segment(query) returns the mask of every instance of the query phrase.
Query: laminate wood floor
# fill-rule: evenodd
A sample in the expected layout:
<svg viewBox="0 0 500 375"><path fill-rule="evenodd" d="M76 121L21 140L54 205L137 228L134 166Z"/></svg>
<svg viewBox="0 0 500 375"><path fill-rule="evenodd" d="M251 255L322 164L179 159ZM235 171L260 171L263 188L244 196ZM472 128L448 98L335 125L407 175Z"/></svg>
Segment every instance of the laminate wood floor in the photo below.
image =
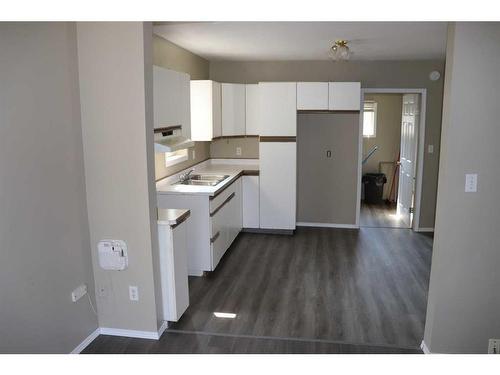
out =
<svg viewBox="0 0 500 375"><path fill-rule="evenodd" d="M190 277L190 306L178 323L173 323L159 341L100 336L84 352L91 353L300 353L418 353L424 330L431 257L432 236L413 232L407 229L363 228L359 230L299 227L293 236L265 234L241 233L221 261L216 270L205 277ZM235 319L215 317L214 312L235 313Z"/></svg>
<svg viewBox="0 0 500 375"><path fill-rule="evenodd" d="M240 234L214 272L205 277L190 278L190 306L178 323L172 324L171 329L212 333L311 339L322 339L369 345L388 345L418 348L423 336L431 258L432 236L401 229L362 228L358 230L299 227L294 236L245 233ZM235 319L217 318L214 312L235 313Z"/></svg>
<svg viewBox="0 0 500 375"><path fill-rule="evenodd" d="M378 204L370 204L362 202L361 204L360 219L360 226L363 227L386 228L408 228L408 226L404 223L402 219L397 217L396 212L396 205L394 204L388 205L384 203Z"/></svg>
<svg viewBox="0 0 500 375"><path fill-rule="evenodd" d="M290 340L267 338L244 337L195 333L167 332L162 335L160 340L154 340L129 338L101 335L84 350L82 354L421 354L421 350L377 346L357 345L337 343L299 340Z"/></svg>

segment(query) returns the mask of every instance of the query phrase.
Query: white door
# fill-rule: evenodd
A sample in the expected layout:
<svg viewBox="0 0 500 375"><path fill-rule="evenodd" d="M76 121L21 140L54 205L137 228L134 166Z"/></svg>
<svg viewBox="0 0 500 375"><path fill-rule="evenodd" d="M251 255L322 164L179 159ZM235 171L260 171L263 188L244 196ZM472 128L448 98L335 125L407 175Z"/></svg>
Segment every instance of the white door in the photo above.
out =
<svg viewBox="0 0 500 375"><path fill-rule="evenodd" d="M420 98L419 94L403 94L402 122L401 132L400 155L399 181L398 188L397 211L407 226L411 228L412 218L412 207L414 207L414 193L416 166L417 152L418 127L420 119Z"/></svg>

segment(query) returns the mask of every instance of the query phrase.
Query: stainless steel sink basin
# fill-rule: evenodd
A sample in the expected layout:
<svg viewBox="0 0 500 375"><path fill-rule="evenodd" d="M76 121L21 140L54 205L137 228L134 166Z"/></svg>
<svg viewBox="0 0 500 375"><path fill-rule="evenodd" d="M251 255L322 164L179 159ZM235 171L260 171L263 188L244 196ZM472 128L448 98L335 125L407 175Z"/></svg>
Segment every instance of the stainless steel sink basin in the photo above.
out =
<svg viewBox="0 0 500 375"><path fill-rule="evenodd" d="M197 174L193 174L187 179L183 181L179 181L174 184L177 184L197 186L215 186L230 176L228 175L209 175Z"/></svg>

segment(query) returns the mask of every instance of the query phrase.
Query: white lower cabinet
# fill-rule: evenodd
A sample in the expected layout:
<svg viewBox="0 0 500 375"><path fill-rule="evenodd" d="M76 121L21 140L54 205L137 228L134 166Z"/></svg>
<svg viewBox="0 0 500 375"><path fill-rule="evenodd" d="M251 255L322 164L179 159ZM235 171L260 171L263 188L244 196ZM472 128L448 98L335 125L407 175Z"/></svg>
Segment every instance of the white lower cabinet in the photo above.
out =
<svg viewBox="0 0 500 375"><path fill-rule="evenodd" d="M259 207L259 176L242 176L242 204L243 228L260 228Z"/></svg>
<svg viewBox="0 0 500 375"><path fill-rule="evenodd" d="M178 226L172 227L167 224L158 224L159 244L159 253L161 281L161 288L163 304L164 320L169 321L178 321L189 305L188 273L187 256L187 222L182 222Z"/></svg>
<svg viewBox="0 0 500 375"><path fill-rule="evenodd" d="M296 153L296 142L260 142L259 146L260 164L260 179L259 183L260 189L259 199L260 205L260 228L266 229L283 230L294 230L296 226Z"/></svg>
<svg viewBox="0 0 500 375"><path fill-rule="evenodd" d="M230 186L210 202L210 215L211 231L212 235L210 240L212 256L211 265L211 269L214 270L222 257L230 246L242 228L242 214L241 183L241 177Z"/></svg>
<svg viewBox="0 0 500 375"><path fill-rule="evenodd" d="M192 213L186 224L187 237L187 250L188 274L194 276L202 276L204 271L213 271L242 228L242 182L240 177L211 200L208 195L186 194L167 194L157 193L158 208L168 208L189 209Z"/></svg>

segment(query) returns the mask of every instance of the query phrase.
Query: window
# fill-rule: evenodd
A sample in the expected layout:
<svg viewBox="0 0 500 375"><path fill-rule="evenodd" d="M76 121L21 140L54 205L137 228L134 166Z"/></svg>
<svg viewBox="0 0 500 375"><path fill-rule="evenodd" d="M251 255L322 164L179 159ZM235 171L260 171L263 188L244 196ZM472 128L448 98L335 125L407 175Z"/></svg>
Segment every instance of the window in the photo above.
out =
<svg viewBox="0 0 500 375"><path fill-rule="evenodd" d="M377 103L373 101L364 101L363 120L363 136L368 138L376 136L376 131L377 109Z"/></svg>
<svg viewBox="0 0 500 375"><path fill-rule="evenodd" d="M182 162L188 160L188 149L183 149L178 151L170 152L166 152L165 155L165 163L166 167L172 166L174 165Z"/></svg>

